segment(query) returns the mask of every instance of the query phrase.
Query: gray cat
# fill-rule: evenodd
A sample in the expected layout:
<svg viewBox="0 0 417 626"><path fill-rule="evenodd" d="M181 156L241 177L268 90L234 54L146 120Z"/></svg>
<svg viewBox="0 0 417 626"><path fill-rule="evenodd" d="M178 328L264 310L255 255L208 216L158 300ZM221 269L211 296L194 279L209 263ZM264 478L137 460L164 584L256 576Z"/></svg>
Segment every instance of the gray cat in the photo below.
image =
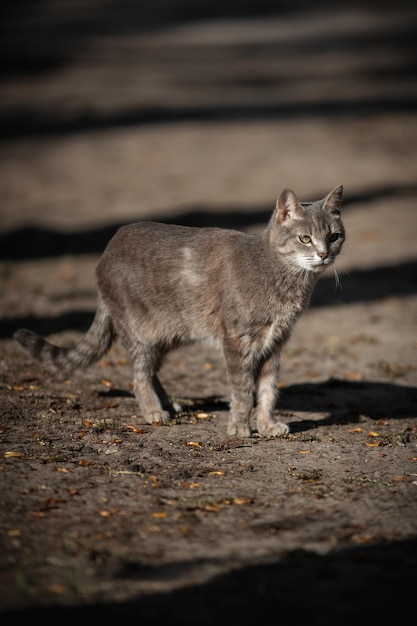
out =
<svg viewBox="0 0 417 626"><path fill-rule="evenodd" d="M97 266L98 305L94 321L85 335L73 348L56 347L29 330L17 330L13 337L43 365L55 371L69 372L89 365L103 356L117 337L122 341L133 363L134 392L144 419L150 423L167 423L171 414L182 409L175 403L171 403L157 376L164 356L170 349L202 340L208 341L222 351L225 359L231 391L231 408L227 431L230 436L248 437L251 433L249 419L254 400L253 391L257 391L257 431L264 436L282 436L289 432L288 425L275 420L273 413L276 400L281 352L296 322L306 307L314 286L323 270L333 263L343 245L345 234L340 214L343 186L338 186L321 201L302 204L291 189L284 189L277 200L276 207L265 230L255 234L216 228L196 228L145 222L123 226L110 241Z"/></svg>

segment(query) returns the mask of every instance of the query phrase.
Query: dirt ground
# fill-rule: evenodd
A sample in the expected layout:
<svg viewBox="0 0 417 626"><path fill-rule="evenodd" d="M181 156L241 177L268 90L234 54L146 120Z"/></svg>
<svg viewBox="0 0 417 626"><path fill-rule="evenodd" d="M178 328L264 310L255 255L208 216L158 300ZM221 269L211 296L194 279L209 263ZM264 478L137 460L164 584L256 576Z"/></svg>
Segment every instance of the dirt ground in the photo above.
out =
<svg viewBox="0 0 417 626"><path fill-rule="evenodd" d="M414 610L417 563L417 167L416 10L411 3L343 3L282 3L282 13L271 12L270 3L249 3L227 12L224 3L161 2L147 13L134 2L91 2L42 2L23 16L11 3L3 45L10 66L2 68L0 110L0 316L0 538L0 609L2 617L124 617L148 624L165 619L171 624L349 624L358 617L382 624L407 617ZM182 402L185 411L167 426L144 425L132 393L130 364L118 344L96 365L65 380L39 369L11 338L16 328L30 328L63 345L76 341L90 324L95 308L94 268L106 243L119 225L143 219L257 230L265 224L283 187L291 187L304 200L319 199L340 183L345 189L343 213L348 238L336 267L339 281L330 270L323 276L284 353L277 415L291 426L284 438L227 438L226 431L229 390L221 355L203 345L172 352L160 374L168 391Z"/></svg>

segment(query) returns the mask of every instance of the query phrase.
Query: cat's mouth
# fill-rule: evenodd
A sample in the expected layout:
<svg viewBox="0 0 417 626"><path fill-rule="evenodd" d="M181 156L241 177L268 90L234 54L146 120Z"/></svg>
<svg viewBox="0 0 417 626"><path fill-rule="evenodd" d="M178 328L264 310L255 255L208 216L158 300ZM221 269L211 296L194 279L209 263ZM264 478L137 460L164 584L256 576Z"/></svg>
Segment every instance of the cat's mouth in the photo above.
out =
<svg viewBox="0 0 417 626"><path fill-rule="evenodd" d="M301 269L306 270L313 273L319 273L325 270L328 266L332 264L333 260L330 256L325 259L307 259L304 257L298 258L298 264Z"/></svg>
<svg viewBox="0 0 417 626"><path fill-rule="evenodd" d="M320 272L325 270L329 265L331 265L333 260L329 257L327 258L319 261L315 261L312 266L312 271Z"/></svg>

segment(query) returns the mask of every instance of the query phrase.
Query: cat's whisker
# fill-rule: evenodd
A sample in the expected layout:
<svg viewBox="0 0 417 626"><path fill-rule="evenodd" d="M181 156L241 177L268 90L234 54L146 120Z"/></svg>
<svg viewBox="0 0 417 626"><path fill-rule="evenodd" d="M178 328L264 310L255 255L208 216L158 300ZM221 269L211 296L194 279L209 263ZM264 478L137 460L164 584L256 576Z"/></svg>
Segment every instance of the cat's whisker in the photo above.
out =
<svg viewBox="0 0 417 626"><path fill-rule="evenodd" d="M341 273L347 276L348 277L350 277L350 273L349 270L344 269L339 263L338 267L339 273Z"/></svg>
<svg viewBox="0 0 417 626"><path fill-rule="evenodd" d="M289 277L291 278L295 277L299 277L301 282L307 283L310 272L306 268L297 266L293 268L292 268L290 274L289 272Z"/></svg>
<svg viewBox="0 0 417 626"><path fill-rule="evenodd" d="M334 268L334 270L337 274L337 280L335 275L336 283L336 288L340 288L341 291L342 289L342 284L341 275L345 276L349 278L350 276L350 272L338 263L338 269Z"/></svg>
<svg viewBox="0 0 417 626"><path fill-rule="evenodd" d="M335 287L336 291L338 289L342 290L342 286L340 277L337 270L335 266L333 266L333 269L335 281Z"/></svg>

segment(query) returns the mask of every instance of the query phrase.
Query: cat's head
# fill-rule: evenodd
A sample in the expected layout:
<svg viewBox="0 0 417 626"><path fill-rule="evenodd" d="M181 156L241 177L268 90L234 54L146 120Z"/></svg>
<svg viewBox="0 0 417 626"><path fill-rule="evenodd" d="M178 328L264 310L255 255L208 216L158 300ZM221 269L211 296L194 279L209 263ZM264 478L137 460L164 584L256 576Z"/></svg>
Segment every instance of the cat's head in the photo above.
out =
<svg viewBox="0 0 417 626"><path fill-rule="evenodd" d="M345 232L341 218L340 211L343 187L339 185L324 198L316 202L300 202L294 192L290 189L284 189L279 196L271 222L272 232L272 245L276 247L282 259L291 267L310 272L319 273L332 264L339 253L345 239Z"/></svg>

